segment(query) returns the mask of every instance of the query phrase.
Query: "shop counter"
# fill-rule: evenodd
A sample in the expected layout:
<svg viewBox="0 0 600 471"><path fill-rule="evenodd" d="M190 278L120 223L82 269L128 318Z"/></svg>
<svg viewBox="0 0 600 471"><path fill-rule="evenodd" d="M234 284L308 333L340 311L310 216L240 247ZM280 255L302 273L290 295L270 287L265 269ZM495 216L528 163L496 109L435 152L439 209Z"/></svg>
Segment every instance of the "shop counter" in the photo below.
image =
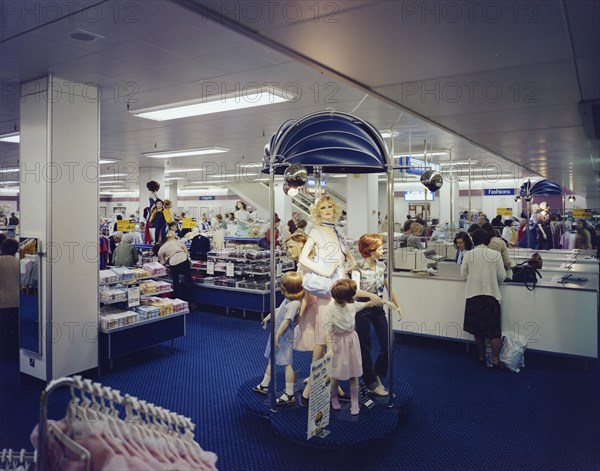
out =
<svg viewBox="0 0 600 471"><path fill-rule="evenodd" d="M593 358L598 357L598 276L585 274L587 281L580 283L559 283L556 276L545 276L538 283L533 291L529 291L522 283L501 283L502 307L502 332L513 332L524 337L528 343L527 349ZM466 342L472 341L473 337L462 329L464 316L466 280L458 279L414 276L408 273L395 272L392 281L393 288L400 300L404 318L400 321L392 314L394 330L401 333L430 336Z"/></svg>
<svg viewBox="0 0 600 471"><path fill-rule="evenodd" d="M242 309L244 318L247 310L261 313L261 318L266 313L270 312L270 291L266 290L255 290L214 285L203 284L195 283L195 299L197 303L217 306L226 308L226 313L229 314L229 308ZM283 300L283 295L278 287L276 294L277 307Z"/></svg>
<svg viewBox="0 0 600 471"><path fill-rule="evenodd" d="M130 324L126 326L107 330L100 330L99 335L99 363L100 375L112 368L114 358L142 350L167 341L171 341L171 348L174 349L175 339L186 336L186 315L190 312L186 310L181 312L158 317Z"/></svg>

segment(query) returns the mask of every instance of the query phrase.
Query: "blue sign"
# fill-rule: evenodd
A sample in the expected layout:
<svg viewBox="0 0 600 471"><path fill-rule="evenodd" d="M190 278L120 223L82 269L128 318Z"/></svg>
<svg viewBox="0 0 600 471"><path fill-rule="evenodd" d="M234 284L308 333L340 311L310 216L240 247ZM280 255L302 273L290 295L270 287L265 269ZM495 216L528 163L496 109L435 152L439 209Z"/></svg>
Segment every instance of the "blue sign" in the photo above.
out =
<svg viewBox="0 0 600 471"><path fill-rule="evenodd" d="M203 201L212 200L216 200L216 196L199 196L199 200Z"/></svg>
<svg viewBox="0 0 600 471"><path fill-rule="evenodd" d="M425 190L423 191L404 191L404 197L405 201L434 201L434 193Z"/></svg>
<svg viewBox="0 0 600 471"><path fill-rule="evenodd" d="M506 189L485 189L484 191L484 195L487 196L512 196L516 194L516 190L514 188L508 189L504 188Z"/></svg>
<svg viewBox="0 0 600 471"><path fill-rule="evenodd" d="M415 175L421 175L427 170L432 169L430 170L440 171L440 164L428 162L426 167L424 161L408 156L404 157L399 157L398 162L400 167L406 167L408 168L401 169L400 172Z"/></svg>

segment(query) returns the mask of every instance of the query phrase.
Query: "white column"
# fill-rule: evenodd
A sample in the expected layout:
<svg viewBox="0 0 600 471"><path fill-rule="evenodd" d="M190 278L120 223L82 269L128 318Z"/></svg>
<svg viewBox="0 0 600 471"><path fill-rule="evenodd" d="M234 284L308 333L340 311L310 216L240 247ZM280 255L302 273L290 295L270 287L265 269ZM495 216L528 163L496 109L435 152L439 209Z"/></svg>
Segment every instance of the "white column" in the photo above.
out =
<svg viewBox="0 0 600 471"><path fill-rule="evenodd" d="M44 251L39 272L42 304L41 321L43 328L41 355L33 355L20 351L20 372L45 381L95 368L98 364L98 203L99 109L95 87L50 76L22 85L20 114L21 132L20 154L21 178L20 190L21 236L38 238Z"/></svg>
<svg viewBox="0 0 600 471"><path fill-rule="evenodd" d="M362 235L368 233L378 233L378 187L378 174L353 174L347 176L347 183L346 209L348 222L347 223L347 235L353 239L357 239Z"/></svg>

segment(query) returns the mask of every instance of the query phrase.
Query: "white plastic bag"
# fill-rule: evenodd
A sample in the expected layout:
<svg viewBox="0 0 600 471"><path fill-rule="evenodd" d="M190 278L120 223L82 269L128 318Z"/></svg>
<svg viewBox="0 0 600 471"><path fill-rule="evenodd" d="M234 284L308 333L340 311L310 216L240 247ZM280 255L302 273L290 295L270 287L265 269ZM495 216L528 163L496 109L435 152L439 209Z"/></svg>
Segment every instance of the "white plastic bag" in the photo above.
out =
<svg viewBox="0 0 600 471"><path fill-rule="evenodd" d="M515 372L519 372L521 367L525 367L524 354L527 344L524 337L516 335L514 332L510 332L503 334L501 350L499 358L503 365L511 371Z"/></svg>

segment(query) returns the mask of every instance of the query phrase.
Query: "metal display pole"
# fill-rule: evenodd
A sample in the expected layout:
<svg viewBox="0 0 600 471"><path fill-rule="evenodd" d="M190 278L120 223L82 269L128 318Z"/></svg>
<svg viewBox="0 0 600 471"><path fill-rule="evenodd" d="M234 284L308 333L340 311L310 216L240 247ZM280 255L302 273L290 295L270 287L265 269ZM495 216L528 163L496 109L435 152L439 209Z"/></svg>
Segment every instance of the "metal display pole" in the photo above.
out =
<svg viewBox="0 0 600 471"><path fill-rule="evenodd" d="M270 408L272 412L276 412L276 372L275 349L275 336L276 298L276 271L275 245L276 247L274 212L275 214L274 181L275 172L274 167L274 160L279 147L277 145L270 157L269 168L269 202L270 224L270 307L271 323L270 328L271 332L270 355L270 360L271 378L269 388L269 398Z"/></svg>

